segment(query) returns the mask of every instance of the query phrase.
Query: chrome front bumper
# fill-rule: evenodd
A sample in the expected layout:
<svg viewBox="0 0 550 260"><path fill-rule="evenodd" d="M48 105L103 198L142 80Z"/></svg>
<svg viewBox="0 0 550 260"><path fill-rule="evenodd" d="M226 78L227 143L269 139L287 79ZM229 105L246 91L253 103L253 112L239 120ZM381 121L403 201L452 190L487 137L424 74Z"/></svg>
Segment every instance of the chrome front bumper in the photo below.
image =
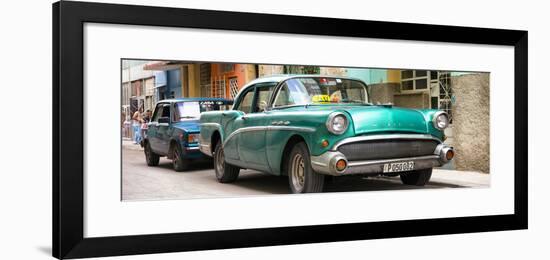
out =
<svg viewBox="0 0 550 260"><path fill-rule="evenodd" d="M444 144L439 144L431 155L412 157L386 159L372 160L352 161L348 161L342 153L338 151L328 151L318 156L311 156L311 164L314 171L318 173L336 176L354 174L368 174L383 173L384 164L390 163L407 162L414 161L414 170L426 169L441 166L450 161L446 157L446 152L454 148ZM342 171L338 171L336 168L336 162L341 159L343 159L347 161L347 167Z"/></svg>

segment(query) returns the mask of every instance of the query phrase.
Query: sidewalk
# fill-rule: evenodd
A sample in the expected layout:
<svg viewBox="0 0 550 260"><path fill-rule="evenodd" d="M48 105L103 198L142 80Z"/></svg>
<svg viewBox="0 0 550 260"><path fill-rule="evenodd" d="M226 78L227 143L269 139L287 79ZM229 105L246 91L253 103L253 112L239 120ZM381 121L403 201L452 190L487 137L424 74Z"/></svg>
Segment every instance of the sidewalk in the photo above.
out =
<svg viewBox="0 0 550 260"><path fill-rule="evenodd" d="M133 140L127 139L123 139L122 142L122 147L123 149L132 150L143 151L143 149L140 144L134 144Z"/></svg>
<svg viewBox="0 0 550 260"><path fill-rule="evenodd" d="M490 185L491 178L490 174L483 173L471 171L466 171L450 170L439 168L434 168L430 182L433 183L448 183L459 186L472 187L489 187Z"/></svg>

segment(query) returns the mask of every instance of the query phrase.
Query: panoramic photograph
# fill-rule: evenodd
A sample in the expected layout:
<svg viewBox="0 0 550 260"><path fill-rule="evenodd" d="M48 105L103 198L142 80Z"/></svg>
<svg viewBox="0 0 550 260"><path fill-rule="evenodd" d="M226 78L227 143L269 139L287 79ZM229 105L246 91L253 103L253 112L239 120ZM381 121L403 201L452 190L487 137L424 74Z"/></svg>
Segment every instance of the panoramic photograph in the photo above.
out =
<svg viewBox="0 0 550 260"><path fill-rule="evenodd" d="M369 68L316 65L262 64L196 61L121 59L121 66L121 197L122 201L211 198L333 192L349 192L431 190L454 188L490 188L490 85L488 72L448 71L419 69Z"/></svg>

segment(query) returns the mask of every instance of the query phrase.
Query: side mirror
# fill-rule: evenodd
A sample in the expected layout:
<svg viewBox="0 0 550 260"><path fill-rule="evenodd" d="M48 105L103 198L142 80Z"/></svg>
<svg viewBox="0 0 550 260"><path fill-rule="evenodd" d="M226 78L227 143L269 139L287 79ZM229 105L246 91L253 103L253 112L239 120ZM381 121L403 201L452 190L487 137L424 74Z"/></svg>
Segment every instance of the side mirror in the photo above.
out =
<svg viewBox="0 0 550 260"><path fill-rule="evenodd" d="M158 120L159 123L164 123L169 124L170 122L170 118L168 117L160 117Z"/></svg>

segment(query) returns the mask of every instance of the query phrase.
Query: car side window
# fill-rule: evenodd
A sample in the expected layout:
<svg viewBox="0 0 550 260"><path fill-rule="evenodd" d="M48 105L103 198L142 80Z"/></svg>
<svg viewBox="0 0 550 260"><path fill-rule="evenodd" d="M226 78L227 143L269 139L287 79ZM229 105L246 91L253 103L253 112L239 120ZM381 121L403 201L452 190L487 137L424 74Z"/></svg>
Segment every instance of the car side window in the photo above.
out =
<svg viewBox="0 0 550 260"><path fill-rule="evenodd" d="M157 104L153 117L154 118L150 121L153 122L158 122L158 118L160 118L163 112L162 109L163 111L164 104Z"/></svg>
<svg viewBox="0 0 550 260"><path fill-rule="evenodd" d="M285 83L280 89L274 102L274 107L293 105L294 105L294 103L289 93L288 87Z"/></svg>
<svg viewBox="0 0 550 260"><path fill-rule="evenodd" d="M275 84L270 84L268 85L262 85L257 87L256 90L256 99L254 108L253 112L264 112L267 106L273 90L275 86Z"/></svg>
<svg viewBox="0 0 550 260"><path fill-rule="evenodd" d="M170 105L168 104L164 104L163 106L162 113L161 117L166 117L170 118L171 115L170 110Z"/></svg>
<svg viewBox="0 0 550 260"><path fill-rule="evenodd" d="M256 88L250 88L245 94L244 92L244 97L243 95L239 104L235 109L241 111L245 113L250 113L251 111L253 101L254 97L254 89Z"/></svg>
<svg viewBox="0 0 550 260"><path fill-rule="evenodd" d="M310 93L322 94L318 86L316 85L308 85L304 84L301 80L295 79L290 79L285 81L279 90L274 103L274 107L308 104L311 100Z"/></svg>

